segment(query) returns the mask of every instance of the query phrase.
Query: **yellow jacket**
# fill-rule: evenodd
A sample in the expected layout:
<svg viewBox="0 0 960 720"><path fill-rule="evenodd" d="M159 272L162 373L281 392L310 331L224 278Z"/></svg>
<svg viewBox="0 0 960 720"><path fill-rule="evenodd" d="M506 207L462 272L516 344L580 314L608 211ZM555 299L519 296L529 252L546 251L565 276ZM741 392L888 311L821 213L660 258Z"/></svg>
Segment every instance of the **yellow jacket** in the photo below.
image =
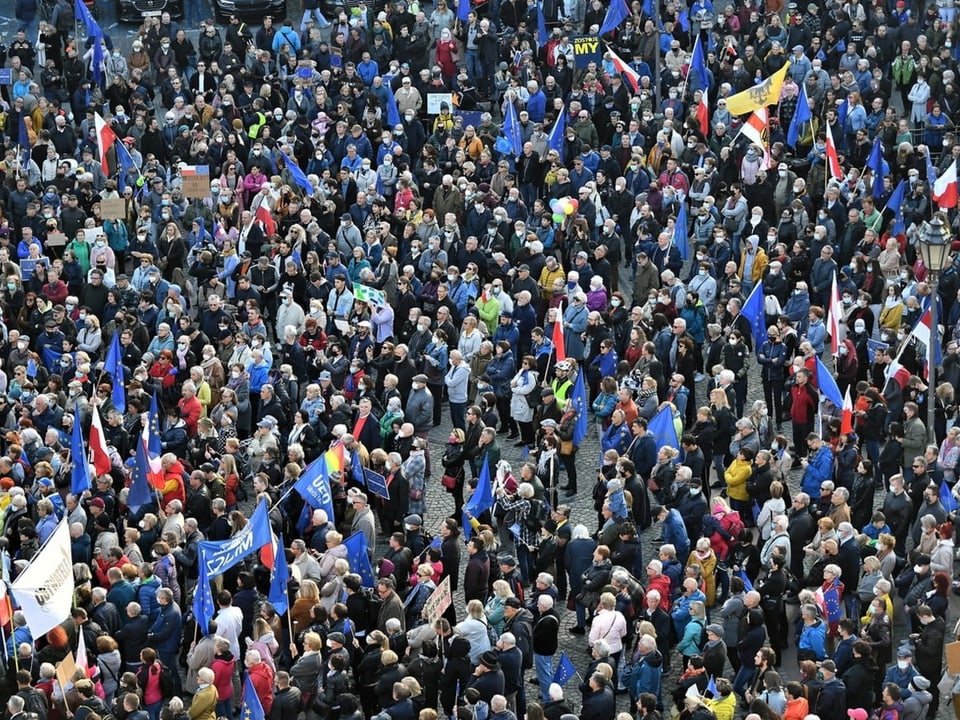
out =
<svg viewBox="0 0 960 720"><path fill-rule="evenodd" d="M756 256L752 268L750 279L752 284L756 284L762 280L764 273L769 261L765 252L762 248L758 248ZM741 251L741 257L738 269L738 274L743 277L744 273L746 254L745 246Z"/></svg>
<svg viewBox="0 0 960 720"><path fill-rule="evenodd" d="M706 700L705 705L713 711L717 720L733 720L736 708L736 695L731 693L725 698Z"/></svg>
<svg viewBox="0 0 960 720"><path fill-rule="evenodd" d="M216 720L216 706L218 699L218 692L215 686L211 684L197 692L193 698L188 711L191 720Z"/></svg>
<svg viewBox="0 0 960 720"><path fill-rule="evenodd" d="M752 463L738 458L736 458L727 469L725 473L725 479L729 498L734 500L743 501L749 500L749 494L747 491L747 483L752 473Z"/></svg>
<svg viewBox="0 0 960 720"><path fill-rule="evenodd" d="M542 299L549 300L552 295L552 287L555 280L558 279L564 280L566 276L564 269L558 265L556 270L551 272L546 266L542 269L539 280L539 285Z"/></svg>
<svg viewBox="0 0 960 720"><path fill-rule="evenodd" d="M881 311L879 320L881 327L895 331L899 330L901 323L903 311L903 303L898 303L892 306L884 305Z"/></svg>

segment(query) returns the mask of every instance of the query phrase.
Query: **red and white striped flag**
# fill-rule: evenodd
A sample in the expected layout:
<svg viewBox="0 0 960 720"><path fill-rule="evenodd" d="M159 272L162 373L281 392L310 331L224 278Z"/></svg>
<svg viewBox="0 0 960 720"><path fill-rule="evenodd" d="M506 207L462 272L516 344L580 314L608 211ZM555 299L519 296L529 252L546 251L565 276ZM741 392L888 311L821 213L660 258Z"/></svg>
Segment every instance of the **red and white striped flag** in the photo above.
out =
<svg viewBox="0 0 960 720"><path fill-rule="evenodd" d="M110 473L112 465L108 452L106 442L105 435L97 406L95 402L91 404L92 408L91 413L91 425L88 444L92 455L92 460L97 476Z"/></svg>
<svg viewBox="0 0 960 720"><path fill-rule="evenodd" d="M840 180L844 177L840 163L837 149L832 134L830 124L826 122L826 150L828 170L831 178Z"/></svg>
<svg viewBox="0 0 960 720"><path fill-rule="evenodd" d="M102 169L105 175L109 175L110 173L107 155L107 151L118 141L118 137L111 127L106 123L99 113L95 113L95 128L100 160Z"/></svg>
<svg viewBox="0 0 960 720"><path fill-rule="evenodd" d="M958 205L957 166L955 159L939 178L932 184L931 195L939 208L953 208Z"/></svg>
<svg viewBox="0 0 960 720"><path fill-rule="evenodd" d="M848 385L845 394L842 408L841 431L840 429L841 434L848 434L853 432L853 406L850 394L850 389Z"/></svg>
<svg viewBox="0 0 960 720"><path fill-rule="evenodd" d="M834 274L831 290L831 295L829 303L829 313L828 326L831 337L831 353L836 357L838 353L840 340L840 332L842 313L842 307L840 295L838 288L836 274Z"/></svg>
<svg viewBox="0 0 960 720"><path fill-rule="evenodd" d="M556 361L560 362L566 359L564 334L563 329L563 308L562 303L556 309L556 319L553 327L552 338L556 354Z"/></svg>
<svg viewBox="0 0 960 720"><path fill-rule="evenodd" d="M625 76L627 81L635 93L639 92L640 80L639 73L615 53L612 49L608 49L612 61L614 66L615 70Z"/></svg>
<svg viewBox="0 0 960 720"><path fill-rule="evenodd" d="M764 167L769 168L773 165L769 150L768 114L766 107L764 107L751 113L749 117L742 127L741 132L746 137L754 144L761 148L764 156Z"/></svg>

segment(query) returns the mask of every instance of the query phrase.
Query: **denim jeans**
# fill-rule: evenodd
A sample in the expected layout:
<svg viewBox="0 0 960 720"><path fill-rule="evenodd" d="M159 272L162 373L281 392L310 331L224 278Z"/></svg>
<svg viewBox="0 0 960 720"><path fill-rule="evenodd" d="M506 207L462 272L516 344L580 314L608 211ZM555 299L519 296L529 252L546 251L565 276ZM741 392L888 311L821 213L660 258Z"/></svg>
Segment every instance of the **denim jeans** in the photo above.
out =
<svg viewBox="0 0 960 720"><path fill-rule="evenodd" d="M467 403L465 402L461 403L449 401L451 420L454 427L461 430L465 430L465 418Z"/></svg>
<svg viewBox="0 0 960 720"><path fill-rule="evenodd" d="M736 694L742 697L752 681L755 673L755 668L753 667L741 666L736 675L734 681L733 689Z"/></svg>
<svg viewBox="0 0 960 720"><path fill-rule="evenodd" d="M541 698L544 703L549 702L549 686L552 681L554 674L552 656L536 654L534 654L534 665L539 684Z"/></svg>
<svg viewBox="0 0 960 720"><path fill-rule="evenodd" d="M326 19L319 8L309 10L304 9L300 24L300 31L303 32L306 28L307 21L312 18L321 29L329 27L331 25L330 21Z"/></svg>
<svg viewBox="0 0 960 720"><path fill-rule="evenodd" d="M487 82L485 79L484 73L478 50L466 49L466 58L467 72L471 79L478 83L478 87L482 81L486 86Z"/></svg>

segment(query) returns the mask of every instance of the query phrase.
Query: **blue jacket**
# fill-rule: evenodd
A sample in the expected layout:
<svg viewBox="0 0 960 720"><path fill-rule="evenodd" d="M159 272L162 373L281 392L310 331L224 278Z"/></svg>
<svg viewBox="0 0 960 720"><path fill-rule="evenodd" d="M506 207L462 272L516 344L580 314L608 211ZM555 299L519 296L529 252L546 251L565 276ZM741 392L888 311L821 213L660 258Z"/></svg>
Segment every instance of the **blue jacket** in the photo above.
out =
<svg viewBox="0 0 960 720"><path fill-rule="evenodd" d="M626 423L624 422L619 425L615 425L611 424L603 433L601 440L601 447L604 452L612 449L617 451L618 455L623 455L630 443L631 439L631 435Z"/></svg>
<svg viewBox="0 0 960 720"><path fill-rule="evenodd" d="M672 508L667 511L667 515L662 524L662 535L664 544L674 544L678 558L686 558L690 550L690 544L682 517L676 509Z"/></svg>
<svg viewBox="0 0 960 720"><path fill-rule="evenodd" d="M515 322L512 321L507 324L499 324L494 332L491 342L496 346L499 342L504 341L509 342L512 348L517 348L519 343L519 330Z"/></svg>
<svg viewBox="0 0 960 720"><path fill-rule="evenodd" d="M615 350L611 349L608 353L599 353L591 362L591 367L596 367L599 373L599 378L608 377L616 377L616 371L618 363L618 356Z"/></svg>
<svg viewBox="0 0 960 720"><path fill-rule="evenodd" d="M686 626L692 622L692 618L690 612L690 604L694 601L707 602L704 593L698 589L688 596L682 595L678 597L671 610L671 614L677 636L681 638L685 636Z"/></svg>
<svg viewBox="0 0 960 720"><path fill-rule="evenodd" d="M698 647L704 626L704 622L699 619L691 619L686 625L684 629L683 635L677 647L677 651L682 655L689 657L700 654L702 650Z"/></svg>
<svg viewBox="0 0 960 720"><path fill-rule="evenodd" d="M504 353L495 355L486 368L486 373L489 378L495 394L499 397L507 397L510 393L510 381L516 373L513 351L505 351Z"/></svg>
<svg viewBox="0 0 960 720"><path fill-rule="evenodd" d="M639 658L635 667L633 681L630 691L631 700L637 700L642 693L650 693L656 696L659 704L661 700L661 683L663 671L662 666L662 656L658 650L653 650L652 652Z"/></svg>
<svg viewBox="0 0 960 720"><path fill-rule="evenodd" d="M141 614L152 622L156 620L160 613L160 607L156 597L156 593L162 586L160 580L155 575L149 578L141 581L136 585L136 600L141 607Z"/></svg>
<svg viewBox="0 0 960 720"><path fill-rule="evenodd" d="M379 73L379 68L377 62L373 60L368 61L362 61L358 64L356 66L357 73L368 87L372 85L373 80Z"/></svg>
<svg viewBox="0 0 960 720"><path fill-rule="evenodd" d="M904 698L911 694L908 689L910 681L919 674L912 662L906 670L900 670L897 664L893 663L887 670L883 682L884 685L891 682L897 684L901 689Z"/></svg>
<svg viewBox="0 0 960 720"><path fill-rule="evenodd" d="M820 497L820 487L822 482L832 478L833 456L828 446L824 445L810 458L801 483L801 490L806 493L812 498Z"/></svg>
<svg viewBox="0 0 960 720"><path fill-rule="evenodd" d="M148 643L160 654L176 653L180 646L182 627L182 617L178 606L171 602L162 607L148 635Z"/></svg>
<svg viewBox="0 0 960 720"><path fill-rule="evenodd" d="M823 660L826 656L826 625L822 620L818 620L812 625L804 625L801 631L800 637L798 645L798 650L810 650L814 655L816 660Z"/></svg>
<svg viewBox="0 0 960 720"><path fill-rule="evenodd" d="M807 339L811 344L815 352L819 356L824 352L825 346L825 341L827 333L825 324L822 319L815 322L811 323L807 329Z"/></svg>

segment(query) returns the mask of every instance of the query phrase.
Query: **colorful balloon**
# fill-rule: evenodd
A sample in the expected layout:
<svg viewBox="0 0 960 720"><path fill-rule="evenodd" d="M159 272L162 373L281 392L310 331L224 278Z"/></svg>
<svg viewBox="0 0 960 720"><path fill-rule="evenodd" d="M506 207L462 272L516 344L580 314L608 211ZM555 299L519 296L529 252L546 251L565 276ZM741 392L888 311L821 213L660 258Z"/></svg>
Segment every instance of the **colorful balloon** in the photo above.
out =
<svg viewBox="0 0 960 720"><path fill-rule="evenodd" d="M571 202L567 202L564 207L564 213L567 215L571 215L576 211L574 206Z"/></svg>
<svg viewBox="0 0 960 720"><path fill-rule="evenodd" d="M561 223L564 219L564 215L563 215L559 213L554 213L552 216L553 221L557 223Z"/></svg>
<svg viewBox="0 0 960 720"><path fill-rule="evenodd" d="M578 210L579 206L579 201L576 199L571 199L570 202L575 211Z"/></svg>

